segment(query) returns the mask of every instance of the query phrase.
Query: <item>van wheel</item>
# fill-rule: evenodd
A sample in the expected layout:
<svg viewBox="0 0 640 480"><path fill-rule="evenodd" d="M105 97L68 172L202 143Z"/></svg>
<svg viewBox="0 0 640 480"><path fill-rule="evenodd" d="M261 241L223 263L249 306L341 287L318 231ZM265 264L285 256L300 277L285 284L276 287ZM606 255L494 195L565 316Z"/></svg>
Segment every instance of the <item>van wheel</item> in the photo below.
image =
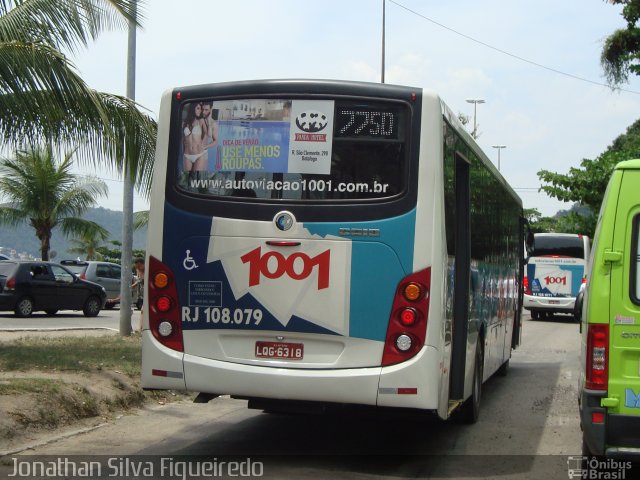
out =
<svg viewBox="0 0 640 480"><path fill-rule="evenodd" d="M532 310L531 313L531 318L534 320L538 320L540 317L540 313L536 310Z"/></svg>
<svg viewBox="0 0 640 480"><path fill-rule="evenodd" d="M96 317L99 313L101 309L101 303L100 299L96 296L90 296L86 301L83 310L84 315L87 317Z"/></svg>
<svg viewBox="0 0 640 480"><path fill-rule="evenodd" d="M476 423L479 417L482 388L483 366L483 357L482 338L478 336L478 341L476 349L474 372L472 388L472 395L464 403L461 407L459 413L459 418L462 423L471 424Z"/></svg>
<svg viewBox="0 0 640 480"><path fill-rule="evenodd" d="M34 308L34 304L32 300L28 297L22 297L17 303L15 307L14 312L17 317L26 318L31 316Z"/></svg>

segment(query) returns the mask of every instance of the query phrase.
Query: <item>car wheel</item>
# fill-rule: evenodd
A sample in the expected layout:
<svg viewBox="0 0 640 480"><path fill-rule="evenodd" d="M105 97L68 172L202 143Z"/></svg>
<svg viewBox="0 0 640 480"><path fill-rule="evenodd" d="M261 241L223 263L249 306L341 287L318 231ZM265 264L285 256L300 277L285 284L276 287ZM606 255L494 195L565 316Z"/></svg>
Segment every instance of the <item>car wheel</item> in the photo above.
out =
<svg viewBox="0 0 640 480"><path fill-rule="evenodd" d="M479 337L476 349L476 355L472 391L471 397L467 399L460 409L459 413L461 422L468 424L476 423L479 417L481 395L482 391L483 365L483 359L482 338Z"/></svg>
<svg viewBox="0 0 640 480"><path fill-rule="evenodd" d="M23 318L29 317L32 315L34 306L33 301L28 297L22 297L17 303L14 311L16 316Z"/></svg>
<svg viewBox="0 0 640 480"><path fill-rule="evenodd" d="M45 312L46 314L51 316L55 315L58 311L57 309L48 309L50 310L45 310Z"/></svg>
<svg viewBox="0 0 640 480"><path fill-rule="evenodd" d="M84 315L88 317L96 317L99 313L101 309L101 302L98 296L90 296L86 301L83 310Z"/></svg>

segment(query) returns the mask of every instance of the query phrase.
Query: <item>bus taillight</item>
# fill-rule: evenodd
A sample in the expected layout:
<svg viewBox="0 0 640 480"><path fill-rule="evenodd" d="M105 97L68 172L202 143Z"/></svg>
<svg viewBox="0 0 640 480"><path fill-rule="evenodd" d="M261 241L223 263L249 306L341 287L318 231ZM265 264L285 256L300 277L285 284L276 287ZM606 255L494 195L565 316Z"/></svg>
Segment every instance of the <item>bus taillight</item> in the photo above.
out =
<svg viewBox="0 0 640 480"><path fill-rule="evenodd" d="M586 363L586 388L596 390L606 390L608 383L608 356L609 334L609 328L608 324L590 324L588 328L587 340Z"/></svg>
<svg viewBox="0 0 640 480"><path fill-rule="evenodd" d="M416 355L424 345L428 320L430 279L432 270L427 269L414 273L404 278L397 287L387 331L381 366L393 365L404 361Z"/></svg>
<svg viewBox="0 0 640 480"><path fill-rule="evenodd" d="M177 351L184 351L177 290L174 275L170 269L155 257L149 256L149 275L148 304L149 326L152 333L157 340L165 346Z"/></svg>

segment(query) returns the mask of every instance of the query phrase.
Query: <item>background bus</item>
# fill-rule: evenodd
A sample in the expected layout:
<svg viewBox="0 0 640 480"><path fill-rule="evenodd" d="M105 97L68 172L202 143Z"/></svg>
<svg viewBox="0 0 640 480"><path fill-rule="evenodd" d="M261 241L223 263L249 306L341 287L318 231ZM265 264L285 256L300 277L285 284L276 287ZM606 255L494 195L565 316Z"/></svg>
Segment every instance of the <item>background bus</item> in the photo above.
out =
<svg viewBox="0 0 640 480"><path fill-rule="evenodd" d="M477 419L482 382L497 371L506 372L512 349L519 343L523 246L521 201L438 96L418 88L336 81L283 80L228 83L179 88L164 94L161 106L147 250L147 299L143 335L142 383L145 388L180 389L201 392L200 401L223 393L250 400L248 406L272 410L293 405L352 404L431 410L444 419L459 407L465 420Z"/></svg>
<svg viewBox="0 0 640 480"><path fill-rule="evenodd" d="M536 233L534 237L533 251L528 259L525 283L524 308L530 311L533 319L537 319L552 315L556 313L575 314L575 307L576 298L584 284L588 260L590 253L590 244L589 237L583 235L559 233Z"/></svg>

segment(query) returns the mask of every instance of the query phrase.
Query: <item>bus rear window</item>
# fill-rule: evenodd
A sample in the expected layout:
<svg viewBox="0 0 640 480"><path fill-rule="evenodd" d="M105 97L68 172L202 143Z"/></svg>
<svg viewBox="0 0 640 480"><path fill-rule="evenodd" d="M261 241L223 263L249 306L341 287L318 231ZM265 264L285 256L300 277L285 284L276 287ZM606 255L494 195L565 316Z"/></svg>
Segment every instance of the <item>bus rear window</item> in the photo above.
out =
<svg viewBox="0 0 640 480"><path fill-rule="evenodd" d="M551 257L555 256L560 257L568 257L581 259L585 259L584 244L583 236L557 235L535 235L534 250L531 257Z"/></svg>
<svg viewBox="0 0 640 480"><path fill-rule="evenodd" d="M406 190L408 170L407 164L406 127L408 120L408 108L405 104L381 101L369 102L326 100L272 99L234 99L184 102L181 106L179 131L181 139L176 164L176 185L182 191L208 197L229 197L310 201L378 199L400 195Z"/></svg>

